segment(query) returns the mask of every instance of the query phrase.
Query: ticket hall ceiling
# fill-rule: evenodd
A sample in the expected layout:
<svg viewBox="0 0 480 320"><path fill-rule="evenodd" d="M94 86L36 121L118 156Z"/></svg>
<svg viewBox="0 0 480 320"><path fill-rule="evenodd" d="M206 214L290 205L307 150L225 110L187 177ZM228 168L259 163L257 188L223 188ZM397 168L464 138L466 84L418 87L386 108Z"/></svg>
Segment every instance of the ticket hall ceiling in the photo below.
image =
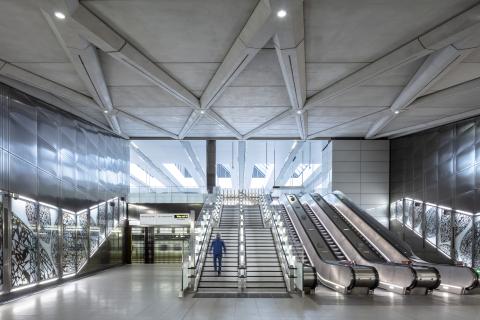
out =
<svg viewBox="0 0 480 320"><path fill-rule="evenodd" d="M343 137L391 138L477 115L480 111L480 3L472 0L385 0L381 1L331 0L181 0L94 0L88 1L62 0L2 1L0 6L0 81L30 94L129 138L191 139L196 138L271 139L275 138L306 139Z"/></svg>

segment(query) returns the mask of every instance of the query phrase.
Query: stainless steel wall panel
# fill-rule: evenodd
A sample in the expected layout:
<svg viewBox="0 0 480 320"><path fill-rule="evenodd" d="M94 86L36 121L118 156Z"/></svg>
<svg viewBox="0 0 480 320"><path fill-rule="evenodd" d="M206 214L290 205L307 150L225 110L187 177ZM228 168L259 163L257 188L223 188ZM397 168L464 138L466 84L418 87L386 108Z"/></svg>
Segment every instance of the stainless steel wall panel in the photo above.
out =
<svg viewBox="0 0 480 320"><path fill-rule="evenodd" d="M53 175L57 177L59 172L59 163L58 150L42 138L39 137L37 141L37 157L38 167L43 170L48 172Z"/></svg>
<svg viewBox="0 0 480 320"><path fill-rule="evenodd" d="M35 166L37 165L37 131L36 108L26 104L24 100L10 99L9 112L9 151L19 157Z"/></svg>
<svg viewBox="0 0 480 320"><path fill-rule="evenodd" d="M391 140L391 177L390 182L391 202L407 197L418 199L473 213L480 212L480 117L477 117L396 139ZM423 163L420 167L419 158ZM398 171L403 171L401 175Z"/></svg>
<svg viewBox="0 0 480 320"><path fill-rule="evenodd" d="M52 204L58 206L58 202L60 197L60 180L55 177L55 176L41 170L38 170L38 201Z"/></svg>
<svg viewBox="0 0 480 320"><path fill-rule="evenodd" d="M18 193L35 199L38 195L37 190L37 181L36 177L37 173L37 168L31 164L19 158L12 154L9 154L9 191L14 193Z"/></svg>

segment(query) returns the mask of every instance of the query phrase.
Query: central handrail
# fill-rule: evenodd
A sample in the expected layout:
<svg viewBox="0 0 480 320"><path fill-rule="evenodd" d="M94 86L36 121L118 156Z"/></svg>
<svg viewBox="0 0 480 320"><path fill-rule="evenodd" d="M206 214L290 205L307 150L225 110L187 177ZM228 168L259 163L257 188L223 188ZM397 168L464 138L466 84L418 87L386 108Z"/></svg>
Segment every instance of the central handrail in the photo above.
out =
<svg viewBox="0 0 480 320"><path fill-rule="evenodd" d="M275 212L276 216L280 218L280 214L274 209L270 206L266 195L261 196L261 204L260 208L262 213L262 217L266 217L266 222L270 222L273 236L276 246L277 252L280 250L281 253L279 255L281 263L283 273L285 281L286 282L288 291L294 291L294 284L293 282L295 277L296 263L295 258L297 258L295 254L289 254L293 247L293 246L288 244L291 240L285 227L283 238L282 240L282 232L280 232L280 228L283 226L279 226L277 220L272 212ZM303 262L303 258L298 261L299 262Z"/></svg>

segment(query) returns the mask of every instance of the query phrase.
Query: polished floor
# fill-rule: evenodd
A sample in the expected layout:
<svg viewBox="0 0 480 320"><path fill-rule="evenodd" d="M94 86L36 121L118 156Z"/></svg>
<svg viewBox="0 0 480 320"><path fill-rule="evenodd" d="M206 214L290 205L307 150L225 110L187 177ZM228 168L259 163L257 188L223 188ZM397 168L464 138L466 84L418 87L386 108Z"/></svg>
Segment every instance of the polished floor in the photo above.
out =
<svg viewBox="0 0 480 320"><path fill-rule="evenodd" d="M171 266L148 265L135 265L113 269L96 275L47 290L0 306L0 320L23 319L47 320L55 319L70 320L133 319L137 320L152 319L320 319L353 319L357 320L370 319L417 319L480 320L480 296L458 296L440 293L429 296L402 296L378 290L373 296L344 296L322 288L318 289L315 295L303 298L295 295L290 298L196 298L190 297L178 298L180 282L180 274L177 267Z"/></svg>

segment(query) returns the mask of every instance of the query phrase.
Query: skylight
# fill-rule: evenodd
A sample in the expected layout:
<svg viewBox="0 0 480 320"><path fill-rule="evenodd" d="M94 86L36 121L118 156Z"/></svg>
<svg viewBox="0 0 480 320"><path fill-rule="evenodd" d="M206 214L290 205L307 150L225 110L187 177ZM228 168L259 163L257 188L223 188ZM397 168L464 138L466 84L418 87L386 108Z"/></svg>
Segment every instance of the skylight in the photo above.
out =
<svg viewBox="0 0 480 320"><path fill-rule="evenodd" d="M286 186L302 186L305 182L316 170L320 168L320 164L299 164L293 173L290 179L287 181Z"/></svg>
<svg viewBox="0 0 480 320"><path fill-rule="evenodd" d="M130 176L134 178L137 181L149 187L164 187L164 185L157 179L138 166L138 165L134 163L130 163Z"/></svg>
<svg viewBox="0 0 480 320"><path fill-rule="evenodd" d="M254 189L260 189L265 188L273 172L273 163L271 163L267 165L263 164L255 164L253 170L249 188Z"/></svg>
<svg viewBox="0 0 480 320"><path fill-rule="evenodd" d="M193 188L194 187L198 187L197 183L195 181L188 172L188 171L181 170L178 168L178 164L170 163L163 163L164 166L175 179L184 187L189 187ZM187 172L190 177L187 177L183 174Z"/></svg>

